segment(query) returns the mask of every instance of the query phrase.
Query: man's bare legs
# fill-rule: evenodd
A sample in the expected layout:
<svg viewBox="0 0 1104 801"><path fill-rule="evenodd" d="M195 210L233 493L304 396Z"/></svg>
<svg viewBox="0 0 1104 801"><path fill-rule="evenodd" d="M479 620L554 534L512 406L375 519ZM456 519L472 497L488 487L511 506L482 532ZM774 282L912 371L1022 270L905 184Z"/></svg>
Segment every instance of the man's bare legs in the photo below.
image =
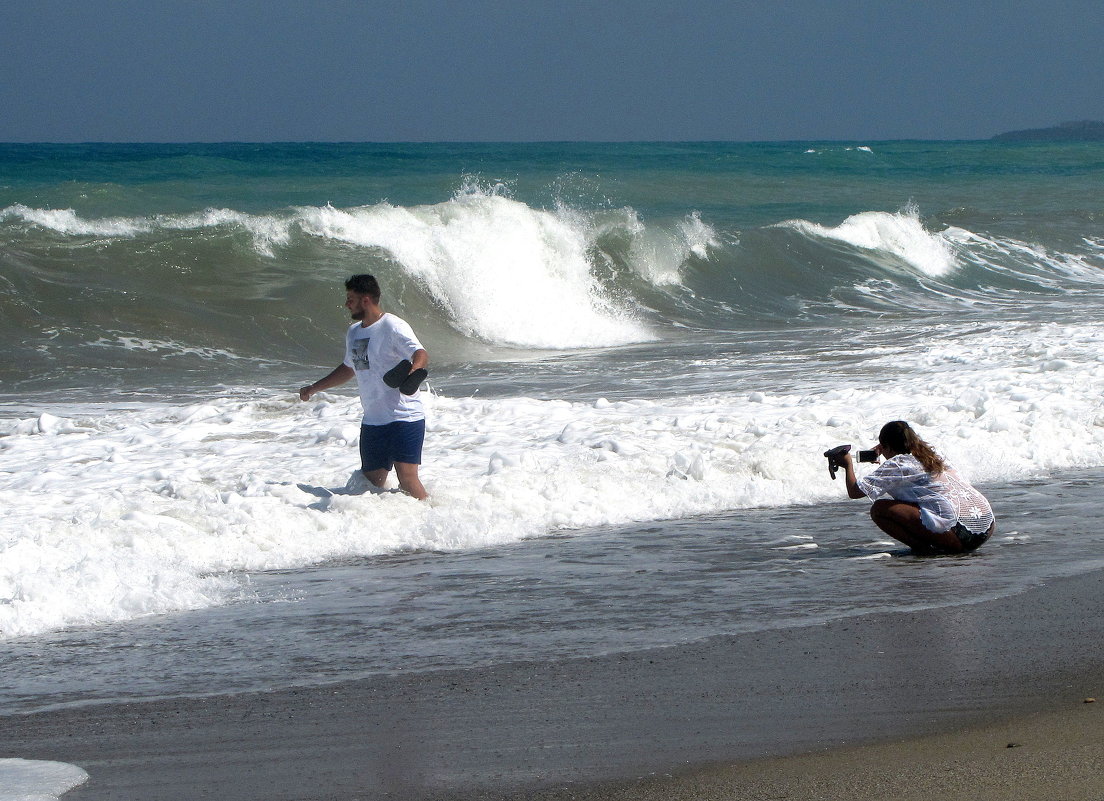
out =
<svg viewBox="0 0 1104 801"><path fill-rule="evenodd" d="M418 475L419 465L416 464L395 462L395 469L400 488L418 500L425 500L427 497L427 493L422 484Z"/></svg>
<svg viewBox="0 0 1104 801"><path fill-rule="evenodd" d="M400 488L416 499L421 500L427 499L428 495L421 482L418 473L419 465L415 464L396 462L394 466ZM385 485L390 471L386 468L372 471L365 471L364 475L372 485L381 488Z"/></svg>

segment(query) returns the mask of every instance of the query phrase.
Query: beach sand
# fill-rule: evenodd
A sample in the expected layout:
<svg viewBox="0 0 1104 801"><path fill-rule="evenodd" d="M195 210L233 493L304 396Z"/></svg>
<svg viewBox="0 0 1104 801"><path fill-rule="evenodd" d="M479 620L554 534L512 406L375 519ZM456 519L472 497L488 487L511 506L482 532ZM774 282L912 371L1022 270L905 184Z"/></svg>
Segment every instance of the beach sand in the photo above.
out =
<svg viewBox="0 0 1104 801"><path fill-rule="evenodd" d="M1104 696L1104 572L1056 580L1013 597L956 607L850 618L819 625L721 637L670 648L582 659L378 677L327 686L223 696L84 706L0 718L3 756L73 762L89 772L90 781L65 796L66 801L255 801L354 799L617 799L1104 798L1104 701L1085 704L1085 698Z"/></svg>
<svg viewBox="0 0 1104 801"><path fill-rule="evenodd" d="M803 755L695 769L672 775L610 784L587 793L566 789L515 796L542 801L565 801L576 797L609 801L735 801L767 799L850 799L856 801L930 801L934 799L958 799L976 801L1037 801L1047 799L1098 801L1104 797L1104 706L1081 702L1060 711L1019 717L1003 722L928 736L856 747L838 748Z"/></svg>

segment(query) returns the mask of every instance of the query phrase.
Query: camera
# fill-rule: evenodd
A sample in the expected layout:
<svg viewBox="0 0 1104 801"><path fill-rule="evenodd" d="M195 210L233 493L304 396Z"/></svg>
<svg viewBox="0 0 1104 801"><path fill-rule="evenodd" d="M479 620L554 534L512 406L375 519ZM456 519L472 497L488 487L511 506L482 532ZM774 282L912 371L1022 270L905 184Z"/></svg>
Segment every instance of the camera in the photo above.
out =
<svg viewBox="0 0 1104 801"><path fill-rule="evenodd" d="M824 457L828 458L828 468L830 477L835 480L837 470L843 466L842 456L851 450L851 445L847 444L834 447L824 452Z"/></svg>
<svg viewBox="0 0 1104 801"><path fill-rule="evenodd" d="M827 458L829 463L828 467L830 476L834 481L837 470L843 466L842 456L851 451L851 445L841 445L825 451L823 455ZM859 462L868 463L876 463L878 459L878 453L873 450L860 450L857 454Z"/></svg>

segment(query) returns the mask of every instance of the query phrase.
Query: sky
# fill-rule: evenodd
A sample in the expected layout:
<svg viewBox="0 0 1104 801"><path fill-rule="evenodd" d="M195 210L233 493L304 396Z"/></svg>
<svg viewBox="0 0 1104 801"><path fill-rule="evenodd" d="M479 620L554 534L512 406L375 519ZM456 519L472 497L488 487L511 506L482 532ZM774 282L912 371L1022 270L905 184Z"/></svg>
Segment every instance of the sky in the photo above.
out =
<svg viewBox="0 0 1104 801"><path fill-rule="evenodd" d="M0 7L0 142L404 141L596 141L985 139L1001 132L1104 117L1104 17L1098 2L1050 0L947 2L832 0L670 2L497 0L11 0Z"/></svg>

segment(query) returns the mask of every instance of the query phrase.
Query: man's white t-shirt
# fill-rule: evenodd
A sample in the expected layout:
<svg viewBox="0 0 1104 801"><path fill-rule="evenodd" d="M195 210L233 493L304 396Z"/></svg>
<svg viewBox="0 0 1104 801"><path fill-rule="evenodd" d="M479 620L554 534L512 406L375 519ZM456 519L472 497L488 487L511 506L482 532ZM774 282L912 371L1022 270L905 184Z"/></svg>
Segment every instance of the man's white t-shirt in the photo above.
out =
<svg viewBox="0 0 1104 801"><path fill-rule="evenodd" d="M344 363L355 371L364 414L362 420L363 425L383 425L398 421L414 421L425 419L420 391L411 396L403 395L398 388L388 387L382 376L403 360L411 360L416 351L423 348L409 324L390 313L385 313L380 319L366 328L359 322L352 324L347 333Z"/></svg>

